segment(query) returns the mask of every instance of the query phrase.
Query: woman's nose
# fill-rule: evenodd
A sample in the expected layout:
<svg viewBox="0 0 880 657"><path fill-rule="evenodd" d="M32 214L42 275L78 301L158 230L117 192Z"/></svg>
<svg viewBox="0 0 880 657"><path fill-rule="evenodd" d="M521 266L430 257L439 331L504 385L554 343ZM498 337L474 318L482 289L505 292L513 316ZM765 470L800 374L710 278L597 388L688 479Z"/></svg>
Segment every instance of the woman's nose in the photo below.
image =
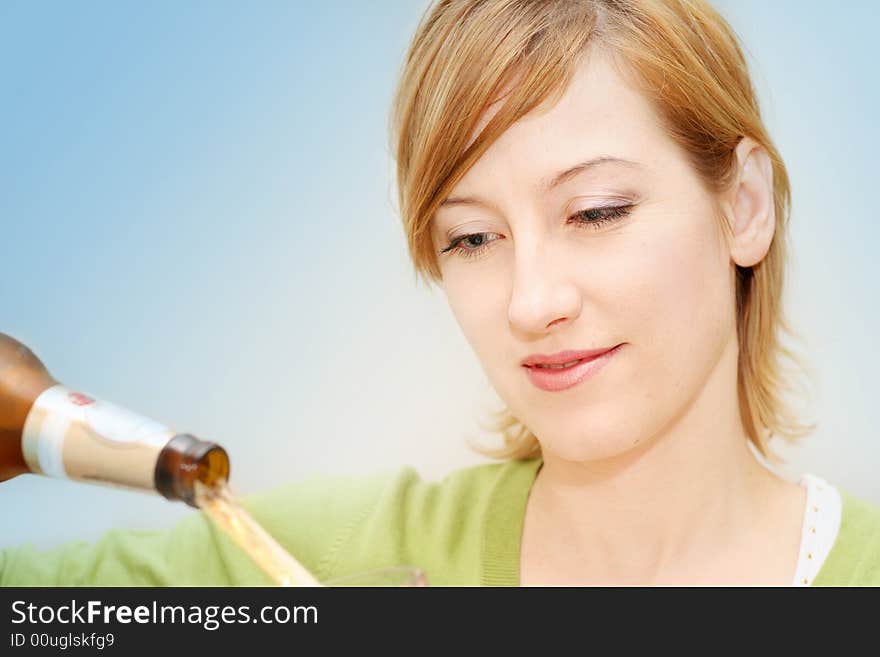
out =
<svg viewBox="0 0 880 657"><path fill-rule="evenodd" d="M513 279L508 313L510 325L516 330L532 334L538 334L546 331L552 326L575 318L580 312L580 297L571 272L566 270L565 261L561 254L555 254L550 244L544 242L521 249L515 256Z"/></svg>

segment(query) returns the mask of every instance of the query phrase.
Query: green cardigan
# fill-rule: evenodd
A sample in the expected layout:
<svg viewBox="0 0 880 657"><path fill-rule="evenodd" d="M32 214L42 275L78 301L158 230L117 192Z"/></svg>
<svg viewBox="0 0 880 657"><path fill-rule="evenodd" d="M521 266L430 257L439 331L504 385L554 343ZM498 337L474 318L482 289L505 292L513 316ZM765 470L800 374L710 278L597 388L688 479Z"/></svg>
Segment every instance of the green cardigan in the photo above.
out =
<svg viewBox="0 0 880 657"><path fill-rule="evenodd" d="M424 482L411 466L392 473L355 477L316 477L304 479L246 499L245 506L272 535L322 581L383 567L413 565L423 568L431 585L517 586L520 540L527 497L541 459L480 465L456 470L440 482ZM224 534L216 530L203 514L195 511L168 531L111 530L95 543L77 542L39 553L29 546L0 550L0 585L43 586L271 585L269 579ZM880 509L842 491L842 520L837 539L813 585L820 586L880 585Z"/></svg>

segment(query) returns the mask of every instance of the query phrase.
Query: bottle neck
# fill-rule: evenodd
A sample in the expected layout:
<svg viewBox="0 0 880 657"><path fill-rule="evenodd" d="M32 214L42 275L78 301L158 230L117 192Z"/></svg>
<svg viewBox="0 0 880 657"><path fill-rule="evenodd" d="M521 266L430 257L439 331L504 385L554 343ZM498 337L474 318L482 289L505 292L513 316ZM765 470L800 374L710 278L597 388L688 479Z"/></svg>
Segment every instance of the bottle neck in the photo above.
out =
<svg viewBox="0 0 880 657"><path fill-rule="evenodd" d="M225 450L215 443L200 440L189 434L178 434L171 439L160 452L155 469L155 489L169 500L181 500L193 507L197 507L195 489L197 480L208 487L214 487L228 480L230 468L228 456Z"/></svg>

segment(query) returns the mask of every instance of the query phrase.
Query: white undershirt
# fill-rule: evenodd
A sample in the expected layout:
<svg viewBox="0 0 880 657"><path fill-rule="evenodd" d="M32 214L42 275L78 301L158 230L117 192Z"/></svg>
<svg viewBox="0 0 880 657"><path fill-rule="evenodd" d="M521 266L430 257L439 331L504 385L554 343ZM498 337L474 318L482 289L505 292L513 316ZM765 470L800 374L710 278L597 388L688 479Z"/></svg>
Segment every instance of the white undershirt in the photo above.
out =
<svg viewBox="0 0 880 657"><path fill-rule="evenodd" d="M800 549L796 571L791 586L810 586L822 566L836 539L840 525L842 504L839 490L819 477L810 473L804 473L798 483L807 490L806 506L802 526Z"/></svg>

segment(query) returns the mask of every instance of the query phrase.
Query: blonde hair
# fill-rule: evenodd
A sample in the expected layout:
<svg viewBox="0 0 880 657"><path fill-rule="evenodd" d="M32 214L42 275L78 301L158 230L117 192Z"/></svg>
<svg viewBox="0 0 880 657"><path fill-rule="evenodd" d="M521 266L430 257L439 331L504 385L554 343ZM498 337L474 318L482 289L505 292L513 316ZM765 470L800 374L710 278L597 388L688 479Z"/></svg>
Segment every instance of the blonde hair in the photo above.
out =
<svg viewBox="0 0 880 657"><path fill-rule="evenodd" d="M743 54L731 27L707 2L696 0L439 0L426 10L409 47L396 92L391 120L392 151L395 155L399 208L415 272L428 284L442 280L429 226L438 206L467 171L508 127L538 106L558 101L571 79L580 56L591 46L602 45L625 62L645 96L652 102L672 138L685 150L696 173L710 190L720 191L730 184L735 171L735 147L742 137L750 137L766 150L772 162L776 227L769 251L761 262L749 268L737 267L735 300L739 349L738 392L740 413L747 435L759 452L771 462L783 462L767 445L774 435L793 442L814 428L800 423L788 406L784 394L791 384L783 365L802 363L782 342L783 333L794 335L784 316L781 302L786 261L786 232L790 208L790 187L786 169L764 126ZM503 448L479 451L497 458L528 458L540 454L540 446L534 434L506 409L496 414L489 427L502 434ZM485 126L480 126L481 117L494 105L501 105Z"/></svg>

